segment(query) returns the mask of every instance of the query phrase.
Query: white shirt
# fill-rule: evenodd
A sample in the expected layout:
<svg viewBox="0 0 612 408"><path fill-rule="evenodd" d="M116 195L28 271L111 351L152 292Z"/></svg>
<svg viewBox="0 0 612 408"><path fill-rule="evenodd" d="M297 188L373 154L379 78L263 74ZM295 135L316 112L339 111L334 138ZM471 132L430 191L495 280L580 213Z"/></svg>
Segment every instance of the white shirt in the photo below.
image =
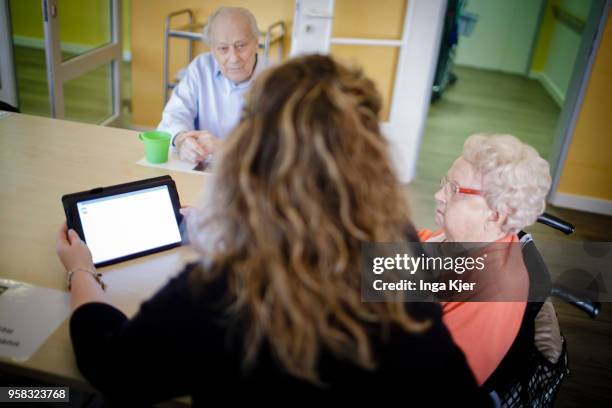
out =
<svg viewBox="0 0 612 408"><path fill-rule="evenodd" d="M256 74L264 68L264 64L259 56L256 64L255 71L249 80L237 85L223 75L216 61L211 53L203 53L195 58L189 65L183 78L174 89L171 96L162 113L162 119L158 126L158 130L169 132L172 136L172 145L174 145L174 138L179 132L193 130L205 130L222 139L227 135L239 121L243 104L243 96Z"/></svg>

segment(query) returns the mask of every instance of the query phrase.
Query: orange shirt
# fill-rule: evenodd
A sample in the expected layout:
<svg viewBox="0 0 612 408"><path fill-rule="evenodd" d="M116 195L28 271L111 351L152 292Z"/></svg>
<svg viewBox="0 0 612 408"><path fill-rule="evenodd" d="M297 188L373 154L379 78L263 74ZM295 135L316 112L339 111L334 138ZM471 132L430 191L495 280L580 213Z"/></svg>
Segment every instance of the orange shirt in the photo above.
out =
<svg viewBox="0 0 612 408"><path fill-rule="evenodd" d="M456 344L462 349L479 385L484 383L497 367L511 346L518 333L526 307L526 302L499 302L442 302L443 314L443 320L450 332ZM512 265L513 273L520 274L520 279L524 287L524 292L528 291L529 279L526 268L521 258L520 265ZM440 240L442 231L421 230L418 235L422 242ZM514 235L509 235L497 242L513 243L518 242L518 237Z"/></svg>

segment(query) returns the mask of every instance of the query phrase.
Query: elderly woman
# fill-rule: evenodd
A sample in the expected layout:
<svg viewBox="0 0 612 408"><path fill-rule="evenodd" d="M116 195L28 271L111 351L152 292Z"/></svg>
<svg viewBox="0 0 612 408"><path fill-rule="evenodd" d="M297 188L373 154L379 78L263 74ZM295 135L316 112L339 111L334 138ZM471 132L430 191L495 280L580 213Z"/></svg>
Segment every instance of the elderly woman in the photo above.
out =
<svg viewBox="0 0 612 408"><path fill-rule="evenodd" d="M440 229L436 231L424 230L419 233L421 240L428 242L441 241L482 243L487 242L511 243L518 242L517 232L535 222L545 207L545 200L551 181L548 163L532 148L510 135L489 135L475 134L466 140L462 154L454 163L442 180L440 190L435 194L436 206L435 220ZM525 309L529 278L521 256L508 257L500 267L512 271L513 278L522 288L522 294L513 302L448 302L443 305L444 320L455 341L464 352L479 384L483 384L499 364L511 346L518 332Z"/></svg>

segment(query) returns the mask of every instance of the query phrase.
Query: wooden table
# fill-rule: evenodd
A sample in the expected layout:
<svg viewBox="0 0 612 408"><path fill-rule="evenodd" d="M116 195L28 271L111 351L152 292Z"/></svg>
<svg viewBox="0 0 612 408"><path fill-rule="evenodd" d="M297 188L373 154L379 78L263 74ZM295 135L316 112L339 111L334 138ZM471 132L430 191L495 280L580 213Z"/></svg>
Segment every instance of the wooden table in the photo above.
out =
<svg viewBox="0 0 612 408"><path fill-rule="evenodd" d="M181 203L195 203L210 176L166 171L134 164L145 154L137 132L20 114L0 118L0 277L21 281L44 287L65 290L65 272L55 253L55 237L59 227L65 218L60 198L63 194L169 174L175 179ZM130 316L134 314L142 300L148 298L196 255L187 248L182 247L100 269L109 285L108 294L114 304ZM66 319L29 360L20 363L0 358L0 371L88 390L92 388L77 370Z"/></svg>

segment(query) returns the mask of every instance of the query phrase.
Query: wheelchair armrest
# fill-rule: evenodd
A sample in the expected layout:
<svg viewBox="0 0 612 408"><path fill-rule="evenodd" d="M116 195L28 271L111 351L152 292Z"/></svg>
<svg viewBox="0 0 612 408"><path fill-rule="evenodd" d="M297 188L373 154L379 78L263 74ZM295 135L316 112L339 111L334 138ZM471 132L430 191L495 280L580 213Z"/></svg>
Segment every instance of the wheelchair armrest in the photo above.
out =
<svg viewBox="0 0 612 408"><path fill-rule="evenodd" d="M601 303L587 298L587 297L581 295L575 291L566 287L555 284L552 287L551 295L560 299L570 304L584 312L593 319L597 317L601 309Z"/></svg>
<svg viewBox="0 0 612 408"><path fill-rule="evenodd" d="M538 217L537 222L548 226L558 230L562 232L567 235L572 234L575 230L575 226L559 218L547 213L543 213Z"/></svg>

